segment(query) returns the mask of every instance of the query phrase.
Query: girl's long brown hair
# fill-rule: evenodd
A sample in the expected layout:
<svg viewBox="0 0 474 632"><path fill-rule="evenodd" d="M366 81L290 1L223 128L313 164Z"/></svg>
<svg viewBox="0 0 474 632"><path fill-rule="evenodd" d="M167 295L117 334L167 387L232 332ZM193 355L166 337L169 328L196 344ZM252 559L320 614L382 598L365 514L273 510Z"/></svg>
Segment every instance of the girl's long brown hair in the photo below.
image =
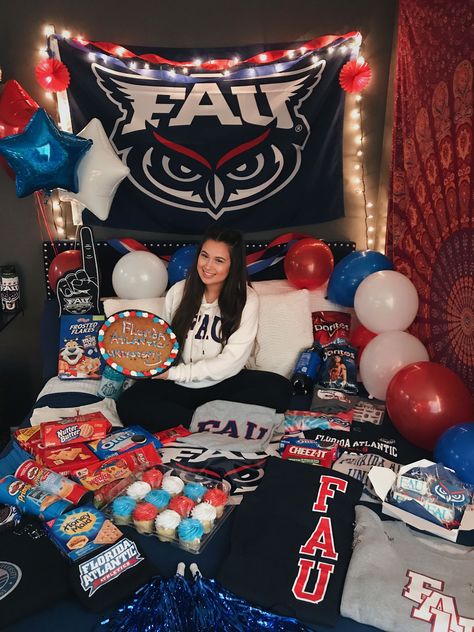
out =
<svg viewBox="0 0 474 632"><path fill-rule="evenodd" d="M178 357L181 355L187 335L200 308L205 287L199 276L197 269L198 258L204 243L208 240L212 240L228 244L230 255L230 269L218 299L221 316L221 342L224 347L229 338L238 328L240 324L242 312L246 302L248 281L246 268L245 249L242 234L236 230L217 226L213 226L207 230L198 247L195 260L186 280L182 299L174 316L171 325L180 345L180 352Z"/></svg>

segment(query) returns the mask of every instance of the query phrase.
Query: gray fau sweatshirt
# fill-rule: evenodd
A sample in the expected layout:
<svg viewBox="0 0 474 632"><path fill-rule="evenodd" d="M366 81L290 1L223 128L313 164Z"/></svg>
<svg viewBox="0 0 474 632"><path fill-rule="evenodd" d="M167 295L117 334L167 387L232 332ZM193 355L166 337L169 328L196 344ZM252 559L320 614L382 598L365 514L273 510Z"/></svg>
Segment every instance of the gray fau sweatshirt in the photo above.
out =
<svg viewBox="0 0 474 632"><path fill-rule="evenodd" d="M397 521L381 521L374 512L364 506L357 506L353 553L346 578L341 605L341 614L362 623L371 625L389 632L474 632L474 549L451 543L441 539L412 531L404 523Z"/></svg>

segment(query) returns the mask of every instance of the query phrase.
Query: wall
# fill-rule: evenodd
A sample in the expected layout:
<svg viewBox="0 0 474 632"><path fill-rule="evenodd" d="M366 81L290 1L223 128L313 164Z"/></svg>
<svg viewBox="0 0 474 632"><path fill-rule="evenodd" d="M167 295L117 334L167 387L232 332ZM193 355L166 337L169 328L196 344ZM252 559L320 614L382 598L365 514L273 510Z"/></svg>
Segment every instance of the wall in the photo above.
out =
<svg viewBox="0 0 474 632"><path fill-rule="evenodd" d="M374 77L364 96L364 132L367 137L366 172L370 198L383 200L387 169L387 141L391 130L390 67L396 11L396 0L294 0L260 0L181 2L143 0L137 4L106 0L100 2L89 0L67 3L62 0L24 0L10 3L2 12L0 39L0 66L3 71L3 80L16 79L44 107L54 116L55 110L34 80L34 67L39 59L38 48L45 44L42 31L44 24L53 23L58 32L68 28L73 35L81 34L91 40L112 41L125 44L159 45L173 47L201 47L308 40L319 35L360 30L364 38L363 53L373 68ZM0 375L4 393L0 395L5 412L0 424L14 425L28 409L41 385L39 322L44 295L42 268L41 237L32 196L21 200L15 198L13 182L0 169L0 211L1 215L0 264L15 263L21 275L25 311L0 336ZM355 239L361 249L365 246L363 217L348 190L345 219L306 228L308 232L322 238ZM280 230L246 237L266 238L279 234ZM112 235L99 227L94 234L101 239ZM127 231L126 236L141 237L145 234ZM121 236L121 231L114 231L114 236Z"/></svg>

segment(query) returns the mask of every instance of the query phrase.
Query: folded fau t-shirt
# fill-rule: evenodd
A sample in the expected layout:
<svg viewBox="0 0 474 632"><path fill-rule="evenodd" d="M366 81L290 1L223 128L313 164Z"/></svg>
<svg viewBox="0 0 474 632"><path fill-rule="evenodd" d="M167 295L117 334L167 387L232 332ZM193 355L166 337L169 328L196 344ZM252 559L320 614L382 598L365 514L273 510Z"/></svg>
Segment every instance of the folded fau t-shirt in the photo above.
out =
<svg viewBox="0 0 474 632"><path fill-rule="evenodd" d="M195 446L200 446L215 450L220 449L242 452L256 452L265 450L269 443L275 431L282 431L284 415L275 413L275 409L262 406L219 400L214 400L197 408L193 416L189 430L194 434L180 439L180 443Z"/></svg>
<svg viewBox="0 0 474 632"><path fill-rule="evenodd" d="M334 625L338 615L344 580L351 552L355 506L362 492L362 484L354 479L325 468L269 457L263 480L255 492L245 496L235 516L232 533L230 554L221 567L218 579L225 587L256 605L281 615L293 617L309 625L318 624Z"/></svg>

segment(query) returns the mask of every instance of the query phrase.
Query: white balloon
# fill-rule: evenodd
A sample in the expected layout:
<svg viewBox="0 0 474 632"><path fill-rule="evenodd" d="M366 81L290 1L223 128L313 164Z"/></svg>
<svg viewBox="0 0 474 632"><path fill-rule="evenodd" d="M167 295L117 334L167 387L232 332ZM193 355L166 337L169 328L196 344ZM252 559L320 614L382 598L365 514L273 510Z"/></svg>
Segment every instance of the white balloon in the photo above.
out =
<svg viewBox="0 0 474 632"><path fill-rule="evenodd" d="M413 283L405 276L398 272L390 270L382 270L369 275L361 282L356 291L354 299L354 306L358 319L366 328L375 333L380 333L390 331L402 331L408 328L416 317L419 304L418 293Z"/></svg>
<svg viewBox="0 0 474 632"><path fill-rule="evenodd" d="M152 298L161 296L165 291L168 281L168 276L166 267L163 261L151 252L141 251L133 251L123 256L117 263L114 268L112 275L112 284L118 298L129 299Z"/></svg>
<svg viewBox="0 0 474 632"><path fill-rule="evenodd" d="M361 356L359 368L362 382L369 394L381 400L385 400L387 388L392 378L397 372L406 366L415 362L429 360L428 352L422 342L414 336L406 332L400 331L391 331L379 334L368 343Z"/></svg>
<svg viewBox="0 0 474 632"><path fill-rule="evenodd" d="M80 162L77 171L79 190L77 194L69 191L60 190L60 199L66 201L75 200L103 221L107 219L109 214L111 205L117 189L122 180L130 173L129 168L119 159L110 142L100 121L94 117L77 136L92 140L92 146Z"/></svg>

